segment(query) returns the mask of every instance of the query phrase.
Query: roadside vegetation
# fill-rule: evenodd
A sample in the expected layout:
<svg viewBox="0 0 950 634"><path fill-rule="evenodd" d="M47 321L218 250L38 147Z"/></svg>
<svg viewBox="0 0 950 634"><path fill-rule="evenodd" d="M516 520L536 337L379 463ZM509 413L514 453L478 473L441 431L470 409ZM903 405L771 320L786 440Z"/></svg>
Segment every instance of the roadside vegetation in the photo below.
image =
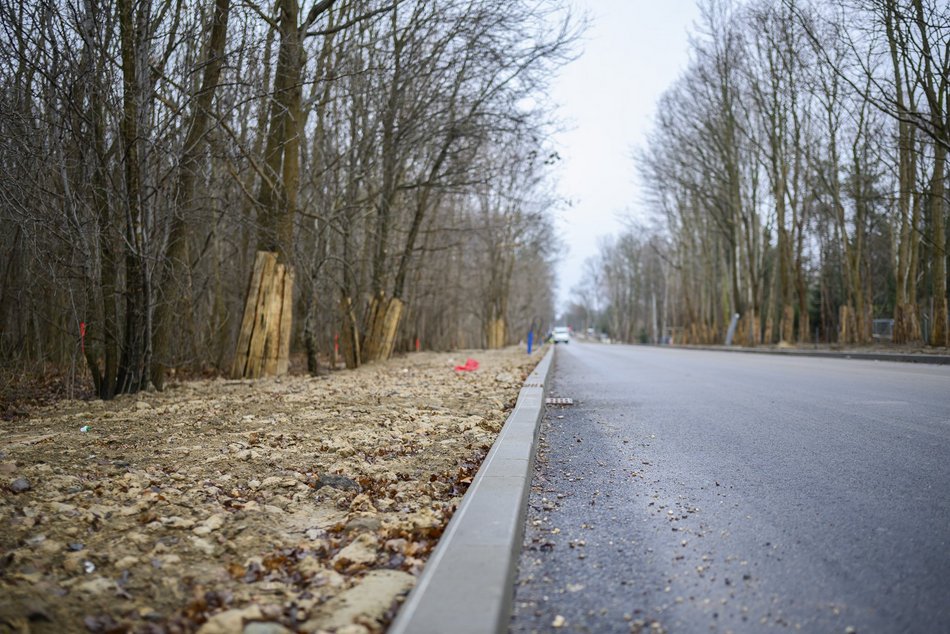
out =
<svg viewBox="0 0 950 634"><path fill-rule="evenodd" d="M604 239L602 252L586 264L586 279L575 291L569 321L577 328L596 327L623 341L673 341L677 343L723 343L734 314L739 316L734 342L743 345L832 343L850 345L883 341L910 346L948 346L947 195L947 154L950 144L950 9L944 1L894 0L811 2L801 0L734 2L711 0L701 3L702 17L693 32L690 65L660 100L652 134L635 159L652 214L634 221L622 235Z"/></svg>
<svg viewBox="0 0 950 634"><path fill-rule="evenodd" d="M278 0L268 3L225 0L0 0L0 296L0 364L14 375L47 369L64 380L67 394L93 393L104 399L166 384L171 373L226 373L246 377L287 373L292 355L303 354L310 375L337 363L352 368L402 351L505 346L545 327L552 317L552 211L557 204L547 178L558 157L545 140L552 121L544 93L552 72L569 58L578 23L561 3L488 0Z"/></svg>

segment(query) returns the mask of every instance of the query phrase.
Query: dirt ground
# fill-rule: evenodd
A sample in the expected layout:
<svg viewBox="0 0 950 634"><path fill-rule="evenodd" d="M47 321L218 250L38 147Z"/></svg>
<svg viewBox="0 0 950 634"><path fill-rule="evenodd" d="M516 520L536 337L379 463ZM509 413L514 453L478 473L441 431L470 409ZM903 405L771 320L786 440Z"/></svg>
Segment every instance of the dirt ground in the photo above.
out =
<svg viewBox="0 0 950 634"><path fill-rule="evenodd" d="M207 380L176 384L162 393L145 393L112 401L64 401L33 410L27 418L0 422L0 632L175 632L277 634L290 631L353 634L384 631L407 593L514 404L520 385L541 356L513 348L492 352L421 353L323 377L289 377L256 381ZM481 363L477 372L454 371L469 356Z"/></svg>

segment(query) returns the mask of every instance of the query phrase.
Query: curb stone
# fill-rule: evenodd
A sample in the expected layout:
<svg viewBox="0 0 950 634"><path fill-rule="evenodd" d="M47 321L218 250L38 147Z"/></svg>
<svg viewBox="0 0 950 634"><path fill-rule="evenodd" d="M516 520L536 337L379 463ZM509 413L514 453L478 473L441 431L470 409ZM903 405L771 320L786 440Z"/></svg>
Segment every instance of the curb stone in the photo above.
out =
<svg viewBox="0 0 950 634"><path fill-rule="evenodd" d="M512 604L513 585L523 537L524 521L549 373L553 364L554 350L552 346L525 381L513 410L463 498L417 582L388 631L392 634L478 634L507 632Z"/></svg>

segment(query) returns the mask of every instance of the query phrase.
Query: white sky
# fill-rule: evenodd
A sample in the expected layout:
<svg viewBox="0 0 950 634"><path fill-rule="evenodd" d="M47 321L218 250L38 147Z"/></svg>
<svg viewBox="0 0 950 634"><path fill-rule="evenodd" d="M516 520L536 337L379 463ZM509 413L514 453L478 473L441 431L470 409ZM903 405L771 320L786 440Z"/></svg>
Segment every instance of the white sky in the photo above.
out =
<svg viewBox="0 0 950 634"><path fill-rule="evenodd" d="M558 229L568 248L558 265L558 312L566 308L573 288L581 281L584 260L597 253L597 237L620 232L623 226L620 216L627 212L637 215L641 202L632 155L635 148L642 145L652 125L656 102L665 89L678 77L688 62L688 32L700 16L694 0L571 0L579 13L586 12L591 23L582 40L580 57L564 68L553 83L550 97L559 107L560 118L565 122L565 131L554 137L562 160L558 176L558 192L573 204L559 214Z"/></svg>

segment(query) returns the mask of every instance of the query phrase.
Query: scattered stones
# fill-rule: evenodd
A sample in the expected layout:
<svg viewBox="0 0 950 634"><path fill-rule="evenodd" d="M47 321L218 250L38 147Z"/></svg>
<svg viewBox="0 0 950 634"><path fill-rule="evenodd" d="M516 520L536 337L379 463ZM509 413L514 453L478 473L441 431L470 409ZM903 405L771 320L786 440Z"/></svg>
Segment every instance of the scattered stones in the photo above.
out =
<svg viewBox="0 0 950 634"><path fill-rule="evenodd" d="M88 618L90 631L184 631L286 634L292 618L294 631L364 634L384 630L401 596L413 583L457 504L460 465L470 474L493 442L531 359L517 349L477 352L483 371L465 376L463 389L443 354L422 353L323 377L284 377L280 382L215 380L173 384L167 391L103 402L64 402L34 410L31 418L4 423L6 443L0 453L0 550L5 555L0 583L0 624L27 617L14 606L56 605L47 612L62 632L82 629ZM12 484L21 478L29 487L16 496ZM90 425L92 433L78 433L80 425Z"/></svg>

